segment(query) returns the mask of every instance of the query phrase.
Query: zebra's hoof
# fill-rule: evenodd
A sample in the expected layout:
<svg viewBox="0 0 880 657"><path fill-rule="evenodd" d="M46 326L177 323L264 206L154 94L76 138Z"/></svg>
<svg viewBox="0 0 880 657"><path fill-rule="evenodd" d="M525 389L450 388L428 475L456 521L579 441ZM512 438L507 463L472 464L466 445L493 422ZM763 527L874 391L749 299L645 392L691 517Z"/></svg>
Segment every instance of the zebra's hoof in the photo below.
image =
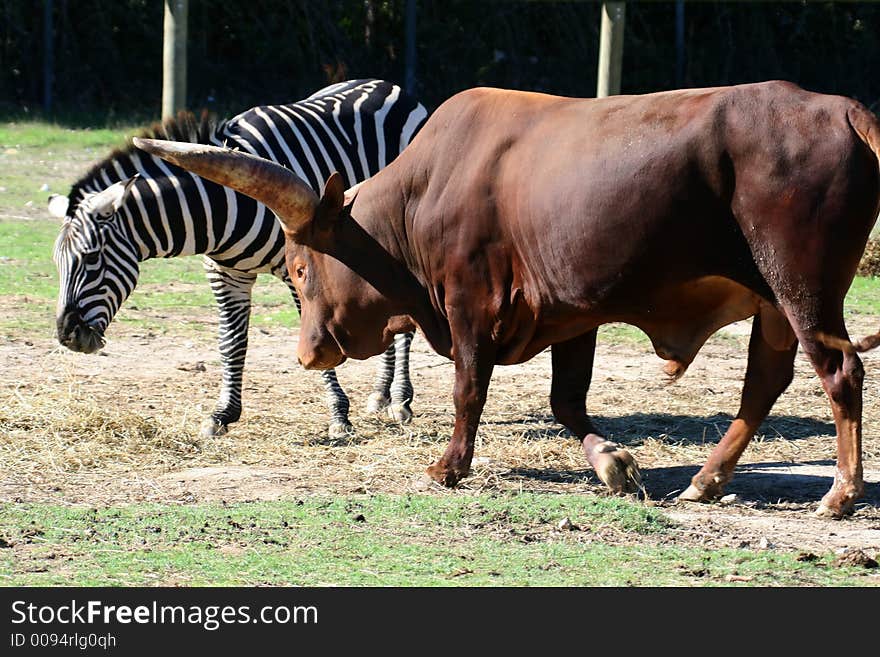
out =
<svg viewBox="0 0 880 657"><path fill-rule="evenodd" d="M366 407L368 412L375 413L380 412L385 409L388 408L391 403L390 397L378 392L373 392L368 396Z"/></svg>
<svg viewBox="0 0 880 657"><path fill-rule="evenodd" d="M408 401L404 403L393 403L387 406L387 410L388 414L392 421L402 424L407 424L412 420L413 414L409 407Z"/></svg>
<svg viewBox="0 0 880 657"><path fill-rule="evenodd" d="M224 424L212 417L207 417L202 423L200 429L200 437L207 438L216 437L225 435L228 431L228 425Z"/></svg>
<svg viewBox="0 0 880 657"><path fill-rule="evenodd" d="M338 439L350 437L354 432L354 428L350 423L334 422L329 425L328 434L331 439Z"/></svg>

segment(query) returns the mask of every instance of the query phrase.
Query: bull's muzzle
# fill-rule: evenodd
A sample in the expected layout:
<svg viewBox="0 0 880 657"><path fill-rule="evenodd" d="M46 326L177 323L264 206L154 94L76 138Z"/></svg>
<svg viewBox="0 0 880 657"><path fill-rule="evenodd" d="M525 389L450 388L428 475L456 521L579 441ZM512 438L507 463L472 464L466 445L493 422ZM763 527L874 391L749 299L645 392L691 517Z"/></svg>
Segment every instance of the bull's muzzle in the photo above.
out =
<svg viewBox="0 0 880 657"><path fill-rule="evenodd" d="M298 350L298 355L297 359L300 365L306 369L313 370L325 370L332 369L342 364L347 359L340 351L331 349L319 348L302 348L302 344Z"/></svg>
<svg viewBox="0 0 880 657"><path fill-rule="evenodd" d="M94 353L103 347L105 343L102 331L85 323L77 309L68 307L57 317L57 336L59 343L72 351L86 353Z"/></svg>

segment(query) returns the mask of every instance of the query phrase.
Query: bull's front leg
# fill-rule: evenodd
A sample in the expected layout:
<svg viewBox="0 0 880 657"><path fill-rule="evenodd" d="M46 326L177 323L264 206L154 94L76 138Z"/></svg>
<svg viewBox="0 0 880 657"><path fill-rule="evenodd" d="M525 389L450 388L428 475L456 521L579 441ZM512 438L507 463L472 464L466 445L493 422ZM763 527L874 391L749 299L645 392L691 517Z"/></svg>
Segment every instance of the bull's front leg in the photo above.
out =
<svg viewBox="0 0 880 657"><path fill-rule="evenodd" d="M455 423L452 437L444 454L437 462L427 468L427 474L435 481L447 487L453 487L469 473L474 451L474 444L480 418L485 404L489 382L494 368L495 354L494 346L487 344L481 346L469 341L464 344L456 340L454 353L455 373L454 398L455 410Z"/></svg>
<svg viewBox="0 0 880 657"><path fill-rule="evenodd" d="M591 380L597 332L596 328L584 335L551 346L552 373L551 396L551 408L557 420L575 434L581 441L586 458L602 482L614 492L635 492L641 488L641 475L635 460L627 450L603 437L594 426L586 412L586 398Z"/></svg>

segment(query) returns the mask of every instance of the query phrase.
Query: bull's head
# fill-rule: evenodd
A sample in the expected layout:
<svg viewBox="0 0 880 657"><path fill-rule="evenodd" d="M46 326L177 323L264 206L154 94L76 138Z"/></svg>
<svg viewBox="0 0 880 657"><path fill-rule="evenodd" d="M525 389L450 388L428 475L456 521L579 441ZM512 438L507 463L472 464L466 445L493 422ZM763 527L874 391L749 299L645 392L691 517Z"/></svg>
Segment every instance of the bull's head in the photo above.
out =
<svg viewBox="0 0 880 657"><path fill-rule="evenodd" d="M287 268L301 301L301 322L298 356L300 363L308 369L330 369L340 364L348 357L361 359L382 353L391 342L395 333L413 329L408 318L397 316L389 299L364 278L346 255L344 231L358 230L345 206L346 196L342 177L335 173L327 180L323 194L319 197L310 186L285 167L247 153L205 145L136 138L132 141L137 147L208 179L246 194L265 204L278 216L285 234ZM382 258L381 247L361 230L363 239L358 240L358 249Z"/></svg>

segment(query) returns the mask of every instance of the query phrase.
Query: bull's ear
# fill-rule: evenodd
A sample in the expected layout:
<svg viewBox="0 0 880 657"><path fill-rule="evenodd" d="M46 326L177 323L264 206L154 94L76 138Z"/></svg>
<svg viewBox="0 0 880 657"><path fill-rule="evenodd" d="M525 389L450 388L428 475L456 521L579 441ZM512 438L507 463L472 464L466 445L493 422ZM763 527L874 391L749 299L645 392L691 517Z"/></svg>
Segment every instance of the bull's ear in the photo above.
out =
<svg viewBox="0 0 880 657"><path fill-rule="evenodd" d="M66 216L69 205L69 197L57 194L53 194L48 197L48 210L51 216L58 218L65 218Z"/></svg>
<svg viewBox="0 0 880 657"><path fill-rule="evenodd" d="M339 217L343 208L345 197L345 185L342 177L338 172L334 172L327 180L325 184L323 193L318 205L315 218L319 229L329 229Z"/></svg>

